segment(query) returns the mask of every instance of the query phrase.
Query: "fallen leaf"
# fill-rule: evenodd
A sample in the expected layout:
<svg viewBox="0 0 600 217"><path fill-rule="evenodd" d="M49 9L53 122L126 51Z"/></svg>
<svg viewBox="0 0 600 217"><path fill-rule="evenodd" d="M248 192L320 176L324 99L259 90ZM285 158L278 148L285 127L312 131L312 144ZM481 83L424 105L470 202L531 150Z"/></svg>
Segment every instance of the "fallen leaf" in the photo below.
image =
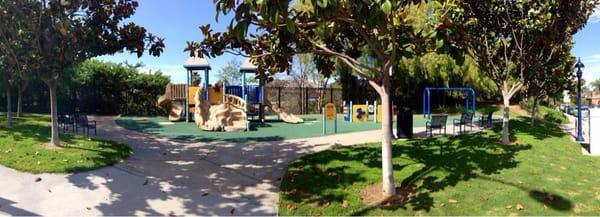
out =
<svg viewBox="0 0 600 217"><path fill-rule="evenodd" d="M343 208L347 208L348 206L349 205L347 200L343 200L341 205Z"/></svg>
<svg viewBox="0 0 600 217"><path fill-rule="evenodd" d="M548 208L548 207L545 203L544 205L544 209L547 210ZM600 211L600 207L598 210Z"/></svg>
<svg viewBox="0 0 600 217"><path fill-rule="evenodd" d="M481 198L482 201L488 201L489 199L489 197L487 193L484 193L482 197Z"/></svg>
<svg viewBox="0 0 600 217"><path fill-rule="evenodd" d="M287 210L291 211L296 209L296 206L292 204L287 204L286 207Z"/></svg>
<svg viewBox="0 0 600 217"><path fill-rule="evenodd" d="M41 179L43 178L39 177L35 179L35 182L39 182L43 180Z"/></svg>
<svg viewBox="0 0 600 217"><path fill-rule="evenodd" d="M294 188L290 190L289 193L290 194L296 194L297 193L297 189L295 188Z"/></svg>
<svg viewBox="0 0 600 217"><path fill-rule="evenodd" d="M458 201L454 199L450 199L449 198L448 203L458 203Z"/></svg>
<svg viewBox="0 0 600 217"><path fill-rule="evenodd" d="M519 210L523 210L524 209L523 204L522 206L519 202L516 206L516 209Z"/></svg>
<svg viewBox="0 0 600 217"><path fill-rule="evenodd" d="M504 207L507 209L512 209L512 205L508 205Z"/></svg>
<svg viewBox="0 0 600 217"><path fill-rule="evenodd" d="M200 196L204 197L208 195L210 193L206 192L205 192Z"/></svg>
<svg viewBox="0 0 600 217"><path fill-rule="evenodd" d="M230 214L232 214L233 215L235 211L235 208L232 208L230 212Z"/></svg>

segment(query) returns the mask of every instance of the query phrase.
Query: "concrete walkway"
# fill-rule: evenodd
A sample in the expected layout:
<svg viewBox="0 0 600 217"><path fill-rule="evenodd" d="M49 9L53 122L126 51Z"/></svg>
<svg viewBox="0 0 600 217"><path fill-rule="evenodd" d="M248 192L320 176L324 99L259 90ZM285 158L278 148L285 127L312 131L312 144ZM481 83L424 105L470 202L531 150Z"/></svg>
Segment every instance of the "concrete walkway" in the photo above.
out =
<svg viewBox="0 0 600 217"><path fill-rule="evenodd" d="M96 117L98 124L98 137L125 143L133 147L134 153L131 157L112 167L74 174L44 174L38 175L23 173L0 166L0 186L0 215L40 215L63 216L102 215L277 215L278 186L285 169L289 162L305 154L327 149L333 146L358 144L368 142L378 141L380 137L379 131L372 131L315 138L270 142L234 143L217 142L205 143L190 143L182 141L173 141L123 129L115 124L114 117ZM34 182L37 177L43 178L41 182Z"/></svg>
<svg viewBox="0 0 600 217"><path fill-rule="evenodd" d="M269 142L233 143L222 142L198 143L169 140L124 129L116 125L113 117L95 117L99 126L98 137L128 144L134 149L134 155L115 166L92 171L66 175L54 174L34 175L20 172L0 166L0 181L0 214L21 215L79 216L86 215L276 215L278 207L278 188L286 166L292 161L303 155L320 151L336 146L351 145L379 141L381 131L371 131L336 135L314 138ZM422 135L425 129L414 129ZM43 178L41 182L34 182L37 177Z"/></svg>

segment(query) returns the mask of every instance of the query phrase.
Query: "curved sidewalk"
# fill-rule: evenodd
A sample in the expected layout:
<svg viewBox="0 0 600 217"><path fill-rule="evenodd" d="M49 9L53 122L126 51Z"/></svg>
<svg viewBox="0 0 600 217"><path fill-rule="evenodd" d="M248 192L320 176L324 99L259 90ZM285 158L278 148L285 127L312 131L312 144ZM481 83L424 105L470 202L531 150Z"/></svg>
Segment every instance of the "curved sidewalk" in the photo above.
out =
<svg viewBox="0 0 600 217"><path fill-rule="evenodd" d="M19 172L0 166L0 175L5 178L0 180L0 209L0 214L19 215L170 215L277 215L278 188L281 178L288 164L302 155L319 151L336 146L358 144L380 140L380 131L371 131L312 138L281 141L237 143L221 142L199 143L195 142L175 141L127 130L116 125L113 117L94 117L98 122L98 138L118 141L130 145L134 151L134 155L114 166L92 171L73 174L46 174L36 175ZM36 177L41 177L43 181L35 182Z"/></svg>

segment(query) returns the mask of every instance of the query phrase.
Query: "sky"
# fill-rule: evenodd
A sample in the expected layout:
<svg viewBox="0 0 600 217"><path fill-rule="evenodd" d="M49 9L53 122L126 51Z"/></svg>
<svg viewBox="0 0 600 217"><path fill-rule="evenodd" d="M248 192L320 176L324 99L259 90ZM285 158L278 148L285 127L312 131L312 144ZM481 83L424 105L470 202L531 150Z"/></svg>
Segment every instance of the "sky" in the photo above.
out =
<svg viewBox="0 0 600 217"><path fill-rule="evenodd" d="M135 15L130 20L144 27L150 32L164 38L166 46L165 52L159 57L153 57L146 54L140 60L134 55L122 53L97 58L106 61L135 63L140 62L144 64L143 71L155 71L159 70L171 77L171 81L175 83L185 82L186 74L183 65L189 54L183 52L187 41L201 41L202 37L199 26L207 24L211 24L215 31L223 31L230 20L229 17L220 16L219 23L215 19L215 7L212 0L141 0ZM573 56L580 57L585 66L583 78L587 81L600 79L600 7L598 7L584 28L574 36L576 43L572 51ZM207 60L212 68L210 79L211 84L217 80L217 75L220 69L225 66L227 62L235 58L239 61L243 61L243 57L238 57L227 54L222 56Z"/></svg>

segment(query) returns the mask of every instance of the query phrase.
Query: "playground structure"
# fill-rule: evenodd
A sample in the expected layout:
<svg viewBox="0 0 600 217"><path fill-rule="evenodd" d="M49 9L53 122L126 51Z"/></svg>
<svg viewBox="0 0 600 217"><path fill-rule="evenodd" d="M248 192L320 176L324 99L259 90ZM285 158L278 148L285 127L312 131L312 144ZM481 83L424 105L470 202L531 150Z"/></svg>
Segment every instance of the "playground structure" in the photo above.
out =
<svg viewBox="0 0 600 217"><path fill-rule="evenodd" d="M372 121L376 123L381 121L382 117L381 116L381 112L382 108L375 99L371 105L367 100L365 104L355 104L351 101L343 101L343 107L344 121L349 122L363 122Z"/></svg>
<svg viewBox="0 0 600 217"><path fill-rule="evenodd" d="M470 112L474 115L476 111L475 108L475 92L473 88L455 87L425 87L423 94L423 116L429 119L431 116L431 92L435 91L439 91L443 92L447 91L451 91L451 93L455 91L459 91L464 93L466 97L465 98L465 113Z"/></svg>
<svg viewBox="0 0 600 217"><path fill-rule="evenodd" d="M187 84L167 84L165 94L158 98L158 105L166 109L169 113L169 121L179 121L184 120L189 123L191 114L197 126L201 129L207 131L238 131L250 129L250 122L254 120L265 121L264 115L265 107L276 113L277 113L281 120L287 123L303 123L303 119L288 113L283 109L278 106L271 104L264 94L264 89L263 85L253 86L246 85L246 73L250 73L254 74L256 67L247 58L240 70L243 76L242 86L209 86L209 74L210 66L206 60L199 57L194 56L189 58L184 65L187 71ZM204 78L203 87L191 86L193 71L204 71Z"/></svg>

